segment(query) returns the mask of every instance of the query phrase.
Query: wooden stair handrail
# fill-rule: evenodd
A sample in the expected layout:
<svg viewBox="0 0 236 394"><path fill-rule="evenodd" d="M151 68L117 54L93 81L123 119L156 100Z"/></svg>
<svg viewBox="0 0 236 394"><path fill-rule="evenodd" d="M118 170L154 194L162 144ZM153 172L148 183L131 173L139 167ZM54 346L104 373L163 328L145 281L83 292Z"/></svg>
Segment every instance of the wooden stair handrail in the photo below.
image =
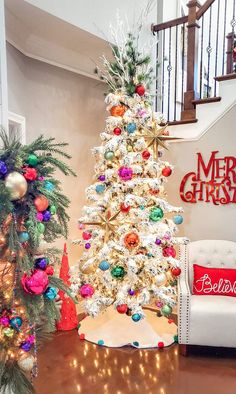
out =
<svg viewBox="0 0 236 394"><path fill-rule="evenodd" d="M215 1L216 0L207 0L199 9L197 12L197 20L199 20Z"/></svg>

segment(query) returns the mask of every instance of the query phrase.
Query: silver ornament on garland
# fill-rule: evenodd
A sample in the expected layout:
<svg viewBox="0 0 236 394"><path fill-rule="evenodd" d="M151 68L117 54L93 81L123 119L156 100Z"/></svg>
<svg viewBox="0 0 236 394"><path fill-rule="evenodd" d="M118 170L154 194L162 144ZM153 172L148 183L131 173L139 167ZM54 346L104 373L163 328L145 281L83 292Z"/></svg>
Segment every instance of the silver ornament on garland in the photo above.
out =
<svg viewBox="0 0 236 394"><path fill-rule="evenodd" d="M18 360L18 364L21 369L26 372L28 372L32 371L33 367L34 367L35 359L32 355L31 355L24 358Z"/></svg>
<svg viewBox="0 0 236 394"><path fill-rule="evenodd" d="M9 173L5 179L5 185L7 189L8 189L10 193L10 197L11 201L19 200L20 199L24 197L27 191L27 186L28 188L27 182L23 175L16 171L12 171L14 172Z"/></svg>

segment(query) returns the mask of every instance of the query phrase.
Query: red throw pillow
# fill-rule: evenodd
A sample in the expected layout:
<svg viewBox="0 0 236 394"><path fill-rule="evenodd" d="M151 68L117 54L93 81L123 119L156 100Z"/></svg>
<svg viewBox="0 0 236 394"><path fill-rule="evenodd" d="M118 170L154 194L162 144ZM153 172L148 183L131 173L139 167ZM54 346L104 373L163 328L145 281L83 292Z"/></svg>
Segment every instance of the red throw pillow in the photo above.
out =
<svg viewBox="0 0 236 394"><path fill-rule="evenodd" d="M220 295L236 297L236 269L216 268L210 268L201 266L194 264L193 267L194 278L193 283L193 295Z"/></svg>

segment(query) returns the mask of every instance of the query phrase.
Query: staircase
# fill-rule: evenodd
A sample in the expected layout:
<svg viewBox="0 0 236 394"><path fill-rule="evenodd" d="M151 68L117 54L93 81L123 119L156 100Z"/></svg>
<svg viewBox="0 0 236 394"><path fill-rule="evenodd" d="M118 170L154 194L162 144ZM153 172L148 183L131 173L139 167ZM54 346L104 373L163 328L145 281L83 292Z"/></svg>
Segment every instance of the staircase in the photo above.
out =
<svg viewBox="0 0 236 394"><path fill-rule="evenodd" d="M156 25L152 25L152 31L157 37L156 58L158 67L156 73L157 87L156 110L162 111L170 127L172 133L181 137L193 139L198 139L219 119L236 104L236 36L234 32L236 21L235 17L236 7L236 0L207 0L201 5L196 0L192 0L187 3L188 15Z"/></svg>

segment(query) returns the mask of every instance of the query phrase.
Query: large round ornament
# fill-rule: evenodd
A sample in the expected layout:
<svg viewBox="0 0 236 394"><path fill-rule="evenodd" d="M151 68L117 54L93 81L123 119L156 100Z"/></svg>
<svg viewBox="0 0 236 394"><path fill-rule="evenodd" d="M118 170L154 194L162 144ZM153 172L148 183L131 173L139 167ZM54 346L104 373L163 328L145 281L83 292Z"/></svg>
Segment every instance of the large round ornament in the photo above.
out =
<svg viewBox="0 0 236 394"><path fill-rule="evenodd" d="M156 222L160 221L163 218L164 214L163 210L159 207L153 207L150 212L149 217L150 220Z"/></svg>
<svg viewBox="0 0 236 394"><path fill-rule="evenodd" d="M33 167L37 166L38 162L38 157L36 155L32 154L30 154L27 159L27 164L28 162L29 166Z"/></svg>
<svg viewBox="0 0 236 394"><path fill-rule="evenodd" d="M126 273L124 267L120 266L114 266L116 267L112 268L111 272L111 276L114 278L119 279L124 277Z"/></svg>
<svg viewBox="0 0 236 394"><path fill-rule="evenodd" d="M176 251L175 251L174 247L171 246L163 248L162 252L164 257L171 257L175 258L176 256Z"/></svg>
<svg viewBox="0 0 236 394"><path fill-rule="evenodd" d="M113 133L118 136L120 135L122 131L121 128L117 127L115 129L114 127Z"/></svg>
<svg viewBox="0 0 236 394"><path fill-rule="evenodd" d="M132 168L123 166L119 168L118 173L119 176L121 180L126 181L131 180L133 175L133 171Z"/></svg>
<svg viewBox="0 0 236 394"><path fill-rule="evenodd" d="M21 283L25 292L26 292L33 295L40 295L44 293L48 286L49 282L48 276L45 271L39 269L35 269L35 271L29 276L26 274L23 275L21 279Z"/></svg>
<svg viewBox="0 0 236 394"><path fill-rule="evenodd" d="M5 185L8 190L10 193L10 197L11 201L14 201L20 199L24 197L27 191L27 186L28 188L27 182L23 175L15 171L7 175L5 179Z"/></svg>
<svg viewBox="0 0 236 394"><path fill-rule="evenodd" d="M0 325L2 325L4 327L8 327L10 325L10 321L9 317L5 316L2 316L0 319Z"/></svg>
<svg viewBox="0 0 236 394"><path fill-rule="evenodd" d="M36 197L34 201L34 204L37 210L37 211L42 212L46 210L48 208L49 204L48 200L44 195L40 195Z"/></svg>
<svg viewBox="0 0 236 394"><path fill-rule="evenodd" d="M181 215L175 215L173 218L174 223L177 225L179 225L183 223L183 216Z"/></svg>
<svg viewBox="0 0 236 394"><path fill-rule="evenodd" d="M168 166L164 168L163 167L162 174L163 176L168 177L171 175L172 171L172 169Z"/></svg>
<svg viewBox="0 0 236 394"><path fill-rule="evenodd" d="M138 84L135 88L135 94L136 92L139 96L143 96L145 93L145 88L143 84Z"/></svg>
<svg viewBox="0 0 236 394"><path fill-rule="evenodd" d="M134 322L137 322L141 320L141 315L138 313L136 313L131 316L131 317Z"/></svg>
<svg viewBox="0 0 236 394"><path fill-rule="evenodd" d="M127 234L126 235L124 239L125 246L129 249L131 249L137 247L139 244L139 237L137 233L132 232Z"/></svg>
<svg viewBox="0 0 236 394"><path fill-rule="evenodd" d="M171 270L172 275L176 277L178 277L181 273L181 269L178 267L173 267Z"/></svg>
<svg viewBox="0 0 236 394"><path fill-rule="evenodd" d="M25 231L21 232L18 234L20 244L21 243L23 243L28 241L29 239L29 233Z"/></svg>
<svg viewBox="0 0 236 394"><path fill-rule="evenodd" d="M125 128L128 133L129 134L130 134L134 133L137 127L135 123L134 122L130 122L132 123L127 124Z"/></svg>
<svg viewBox="0 0 236 394"><path fill-rule="evenodd" d="M89 298L93 296L91 295L93 295L95 291L92 285L88 284L85 284L81 286L80 291L80 295L84 298Z"/></svg>
<svg viewBox="0 0 236 394"><path fill-rule="evenodd" d="M166 317L168 317L172 312L172 307L166 304L166 305L163 306L161 310L162 315Z"/></svg>
<svg viewBox="0 0 236 394"><path fill-rule="evenodd" d="M127 304L121 304L116 307L118 308L116 308L118 313L123 314L127 312L128 308Z"/></svg>
<svg viewBox="0 0 236 394"><path fill-rule="evenodd" d="M48 287L44 293L44 297L50 300L51 300L55 299L58 293L58 290L56 288L52 287Z"/></svg>
<svg viewBox="0 0 236 394"><path fill-rule="evenodd" d="M102 271L105 271L109 269L110 267L110 265L108 261L106 260L104 260L100 262L99 267Z"/></svg>
<svg viewBox="0 0 236 394"><path fill-rule="evenodd" d="M24 176L27 181L34 181L36 180L38 175L36 169L34 168L29 167L25 167L24 170Z"/></svg>
<svg viewBox="0 0 236 394"><path fill-rule="evenodd" d="M79 271L84 274L91 274L95 272L96 271L96 267L92 264L93 265L86 266L86 263L83 261L82 260L79 264Z"/></svg>
<svg viewBox="0 0 236 394"><path fill-rule="evenodd" d="M17 316L10 319L10 326L15 329L18 330L19 330L23 323L23 321L21 317L19 316Z"/></svg>
<svg viewBox="0 0 236 394"><path fill-rule="evenodd" d="M123 116L126 111L126 106L122 105L115 105L117 106L113 106L110 111L111 115L112 116L119 117Z"/></svg>
<svg viewBox="0 0 236 394"><path fill-rule="evenodd" d="M106 151L104 154L104 158L107 160L113 160L114 156L114 152L112 151Z"/></svg>
<svg viewBox="0 0 236 394"><path fill-rule="evenodd" d="M159 274L155 276L156 285L159 286L161 286L165 285L165 284L167 280L166 275L163 273L159 273Z"/></svg>
<svg viewBox="0 0 236 394"><path fill-rule="evenodd" d="M19 366L22 370L26 372L30 372L33 369L35 361L34 357L32 355L28 355L30 356L20 358L17 362Z"/></svg>

